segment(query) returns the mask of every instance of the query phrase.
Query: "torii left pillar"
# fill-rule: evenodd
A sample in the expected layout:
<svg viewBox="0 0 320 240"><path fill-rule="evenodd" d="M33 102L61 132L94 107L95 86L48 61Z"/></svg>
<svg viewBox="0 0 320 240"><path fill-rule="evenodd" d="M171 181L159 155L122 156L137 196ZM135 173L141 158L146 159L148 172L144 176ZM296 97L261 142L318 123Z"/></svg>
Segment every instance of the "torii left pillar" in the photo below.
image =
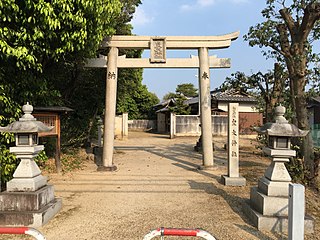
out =
<svg viewBox="0 0 320 240"><path fill-rule="evenodd" d="M117 80L118 76L118 72L117 63L119 49L115 47L111 47L108 56L107 68L106 85L105 109L104 126L103 146L102 165L98 167L97 171L113 171L117 169L117 168L113 163L114 135L115 135L114 131L115 127L116 107Z"/></svg>

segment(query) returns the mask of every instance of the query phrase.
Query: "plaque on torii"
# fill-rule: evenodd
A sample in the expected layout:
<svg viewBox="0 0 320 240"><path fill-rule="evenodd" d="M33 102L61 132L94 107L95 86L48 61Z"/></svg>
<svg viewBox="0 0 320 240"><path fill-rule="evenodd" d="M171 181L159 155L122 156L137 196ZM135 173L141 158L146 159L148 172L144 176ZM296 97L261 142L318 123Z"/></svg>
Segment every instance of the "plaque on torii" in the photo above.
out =
<svg viewBox="0 0 320 240"><path fill-rule="evenodd" d="M210 68L229 68L231 65L229 58L218 58L215 56L209 56L209 49L215 49L228 48L232 41L237 39L240 33L236 32L229 34L217 36L168 36L164 37L158 36L154 37L146 36L119 36L117 35L104 39L100 47L103 49L109 48L108 56L101 55L97 58L87 60L86 67L99 68L107 68L106 87L106 108L104 124L104 137L103 154L102 158L103 166L99 166L97 170L106 171L111 171L116 169L113 163L114 132L115 122L116 100L116 95L118 72L118 68L199 68L199 88L202 136L203 152L203 163L202 168L213 168L212 128L211 123L211 106L210 83ZM118 56L119 49L150 49L150 58L128 58L125 56ZM166 49L171 49L198 50L198 56L192 56L189 58L166 58Z"/></svg>
<svg viewBox="0 0 320 240"><path fill-rule="evenodd" d="M192 56L189 58L166 58L166 49L180 49L191 50L203 47L211 49L217 49L226 48L231 45L231 41L237 39L239 32L235 32L230 34L218 36L174 36L160 37L138 36L120 36L116 35L110 38L105 39L101 45L102 48L113 47L128 49L150 49L150 58L128 58L124 55L117 57L117 67L120 68L199 68L199 56ZM209 56L209 68L228 68L231 66L231 62L230 58L218 58L215 56ZM86 67L101 68L107 68L107 56L101 55L98 58L88 59Z"/></svg>

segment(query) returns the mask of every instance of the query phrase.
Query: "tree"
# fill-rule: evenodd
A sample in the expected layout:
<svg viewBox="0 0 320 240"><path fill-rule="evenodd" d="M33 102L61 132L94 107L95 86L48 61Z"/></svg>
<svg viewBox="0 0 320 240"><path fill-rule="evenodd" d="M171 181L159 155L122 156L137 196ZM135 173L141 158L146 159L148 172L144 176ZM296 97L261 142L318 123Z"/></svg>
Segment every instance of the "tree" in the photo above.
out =
<svg viewBox="0 0 320 240"><path fill-rule="evenodd" d="M250 27L249 32L245 37L250 46L269 47L268 51L263 52L265 56L274 58L285 63L287 69L290 82L290 89L293 109L295 114L294 118L299 128L306 130L309 128L305 88L308 81L308 67L312 61L318 57L312 51L312 41L319 39L320 17L320 2L313 0L301 0L285 1L267 0L267 7L262 11L262 15L268 20L253 27ZM303 153L305 166L309 173L309 180L313 180L316 174L315 171L313 149L313 143L310 133L307 138L301 143L302 153Z"/></svg>
<svg viewBox="0 0 320 240"><path fill-rule="evenodd" d="M83 52L84 57L93 56L104 36L112 35L115 31L114 27L116 24L115 18L119 15L121 8L121 3L117 0L107 0L109 1L96 0L90 1L86 0L74 1L54 0L50 1L41 0L37 1L33 0L24 1L4 0L0 4L0 12L1 16L0 27L0 60L5 62L14 63L19 68L25 69L30 68L34 68L41 70L43 66L52 60L56 61L69 55L77 53L79 58L79 51Z"/></svg>
<svg viewBox="0 0 320 240"><path fill-rule="evenodd" d="M176 97L176 93L170 92L169 92L163 96L163 100L168 100Z"/></svg>
<svg viewBox="0 0 320 240"><path fill-rule="evenodd" d="M192 83L188 83L184 84L181 84L177 85L175 93L170 92L166 94L163 98L165 100L174 99L175 103L175 105L169 108L169 110L179 115L186 115L190 114L191 110L190 106L189 106L184 103L188 98L197 96L197 90Z"/></svg>
<svg viewBox="0 0 320 240"><path fill-rule="evenodd" d="M198 91L192 83L188 83L184 84L181 84L177 85L176 92L176 94L182 95L181 94L186 97L193 97L197 96L198 92L197 94Z"/></svg>
<svg viewBox="0 0 320 240"><path fill-rule="evenodd" d="M231 77L227 77L224 83L220 87L220 89L224 90L232 88L244 93L255 95L258 99L260 103L260 108L263 113L264 111L265 122L273 122L273 111L276 105L279 104L286 105L287 109L287 114L290 107L283 101L289 97L286 90L284 89L288 88L287 81L287 75L283 68L279 63L275 63L274 70L270 70L265 73L260 72L260 71L249 76L246 75L242 72L238 72L231 74Z"/></svg>
<svg viewBox="0 0 320 240"><path fill-rule="evenodd" d="M188 104L187 106L184 102L188 99L185 96L181 95L176 95L175 99L174 97L175 102L174 106L169 107L169 109L172 113L173 112L178 115L189 115L191 112L191 108Z"/></svg>

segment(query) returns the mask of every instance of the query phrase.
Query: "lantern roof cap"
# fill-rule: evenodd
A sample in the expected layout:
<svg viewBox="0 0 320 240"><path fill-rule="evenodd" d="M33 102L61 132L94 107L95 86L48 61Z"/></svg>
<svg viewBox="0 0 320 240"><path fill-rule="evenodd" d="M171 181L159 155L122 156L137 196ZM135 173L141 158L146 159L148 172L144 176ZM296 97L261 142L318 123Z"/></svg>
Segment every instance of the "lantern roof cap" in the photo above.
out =
<svg viewBox="0 0 320 240"><path fill-rule="evenodd" d="M51 131L53 127L49 127L44 124L43 122L35 120L37 119L31 114L33 110L33 106L31 105L27 102L27 104L23 105L22 109L24 113L22 117L18 119L20 120L18 121L12 122L12 123L5 127L0 127L0 132L23 133L33 133L46 132Z"/></svg>
<svg viewBox="0 0 320 240"><path fill-rule="evenodd" d="M284 117L285 109L286 108L280 105L275 108L275 123L267 123L260 127L256 127L255 130L260 133L265 134L269 136L290 137L303 137L307 135L309 131L307 130L302 130L293 124L288 123L288 120Z"/></svg>

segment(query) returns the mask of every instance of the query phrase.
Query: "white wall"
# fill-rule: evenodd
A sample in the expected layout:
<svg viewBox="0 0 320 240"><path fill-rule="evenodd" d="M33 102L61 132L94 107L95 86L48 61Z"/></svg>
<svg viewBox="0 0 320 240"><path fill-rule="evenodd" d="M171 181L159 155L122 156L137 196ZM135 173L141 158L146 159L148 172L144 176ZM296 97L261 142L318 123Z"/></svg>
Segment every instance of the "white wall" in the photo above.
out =
<svg viewBox="0 0 320 240"><path fill-rule="evenodd" d="M175 119L176 126L174 134L176 136L201 136L200 117L196 115L176 115L176 121ZM229 116L217 115L213 115L212 118L212 134L214 135L227 136L228 117Z"/></svg>
<svg viewBox="0 0 320 240"><path fill-rule="evenodd" d="M253 103L245 103L239 102L239 112L258 112L258 110L251 104ZM220 103L219 101L218 106L218 108L227 112L228 110L228 103L226 102Z"/></svg>

